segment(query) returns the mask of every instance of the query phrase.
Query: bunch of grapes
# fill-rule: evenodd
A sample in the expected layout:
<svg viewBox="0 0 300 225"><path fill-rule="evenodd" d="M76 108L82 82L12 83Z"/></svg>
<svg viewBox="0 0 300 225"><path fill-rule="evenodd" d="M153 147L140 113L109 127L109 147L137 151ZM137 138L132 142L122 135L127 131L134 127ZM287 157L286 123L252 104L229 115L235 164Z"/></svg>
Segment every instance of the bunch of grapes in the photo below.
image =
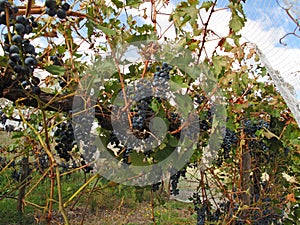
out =
<svg viewBox="0 0 300 225"><path fill-rule="evenodd" d="M165 62L163 62L161 67L159 66L156 67L156 72L154 73L153 86L155 87L159 87L164 88L167 81L170 80L170 72L173 68L172 66Z"/></svg>
<svg viewBox="0 0 300 225"><path fill-rule="evenodd" d="M137 88L136 92L139 93L139 96L134 96L133 101L137 102L136 107L134 111L134 115L132 118L132 128L135 130L143 131L144 129L148 130L146 122L147 112L152 111L149 105L150 105L153 99L160 101L160 97L154 97L157 96L164 96L168 89L168 85L167 83L170 79L170 71L174 68L167 63L163 61L162 66L156 66L156 72L154 73L153 82L145 81L140 83L135 87ZM139 99L135 99L135 97L139 97Z"/></svg>
<svg viewBox="0 0 300 225"><path fill-rule="evenodd" d="M158 182L154 184L153 183L151 187L153 192L154 192L158 191L160 186L162 183L163 182Z"/></svg>
<svg viewBox="0 0 300 225"><path fill-rule="evenodd" d="M197 216L197 225L212 224L217 224L221 220L223 216L227 215L230 209L230 202L220 202L218 206L215 208L213 208L211 203L210 200L206 199L201 199L201 195L197 192L196 191L190 199L193 201L194 207L195 212L196 210Z"/></svg>
<svg viewBox="0 0 300 225"><path fill-rule="evenodd" d="M221 145L221 150L218 155L216 162L216 164L220 167L224 160L225 160L229 158L230 156L230 152L232 148L233 147L237 145L238 139L238 135L235 131L229 130L231 129L226 128L226 131L224 136L223 141Z"/></svg>
<svg viewBox="0 0 300 225"><path fill-rule="evenodd" d="M179 193L178 185L180 177L186 177L186 168L184 168L179 171L173 174L170 179L171 189L171 194L175 196L180 194Z"/></svg>
<svg viewBox="0 0 300 225"><path fill-rule="evenodd" d="M65 159L66 162L68 162L71 158L70 152L77 143L76 143L74 135L72 126L72 122L68 120L68 121L60 123L58 126L57 130L54 132L55 142L58 144L54 147L57 152L60 158Z"/></svg>
<svg viewBox="0 0 300 225"><path fill-rule="evenodd" d="M194 192L192 197L191 199L193 200L194 208L197 214L197 225L204 225L206 220L206 204L202 203L201 198L198 192Z"/></svg>
<svg viewBox="0 0 300 225"><path fill-rule="evenodd" d="M64 159L60 165L63 169L63 171L76 168L80 166L85 166L84 171L88 173L94 169L90 166L86 166L86 162L84 158L89 157L89 152L93 150L95 146L82 145L83 151L86 151L86 157L82 156L84 155L80 155L80 159L76 158L75 160L70 152L75 150L79 147L77 141L75 140L75 136L73 128L73 124L71 120L67 118L67 121L59 124L56 131L54 133L55 140L56 144L55 149L57 152L60 158ZM84 138L81 140L86 141L86 136L84 135L89 135L87 131L81 130L77 127L77 129L75 125L75 132L77 132L77 134L76 138ZM76 160L80 160L80 163L76 161ZM86 123L86 118L84 120Z"/></svg>
<svg viewBox="0 0 300 225"><path fill-rule="evenodd" d="M41 150L37 155L37 161L35 163L36 166L35 167L40 169L40 173L41 172L43 173L48 167L49 169L50 163L49 158L47 154L46 154L44 150Z"/></svg>
<svg viewBox="0 0 300 225"><path fill-rule="evenodd" d="M84 166L86 165L86 162L93 162L95 158L97 150L97 146L95 144L95 135L93 135L91 131L94 119L94 117L92 113L87 112L73 120L74 129L74 133L76 137L76 139L80 141L80 146L77 146L82 148L84 154L82 155L81 156L81 165ZM89 172L93 169L89 166L84 168L88 172Z"/></svg>
<svg viewBox="0 0 300 225"><path fill-rule="evenodd" d="M260 120L257 122L252 121L248 119L243 122L244 132L251 137L256 137L256 133L258 130L265 129L269 130L270 129L270 125L267 121L263 120Z"/></svg>
<svg viewBox="0 0 300 225"><path fill-rule="evenodd" d="M18 11L18 7L5 0L0 1L0 24L9 25L8 33L3 34L4 44L3 48L5 53L9 56L8 64L14 73L13 78L19 80L23 87L30 86L33 94L40 94L40 89L37 85L41 82L38 78L33 76L34 69L37 67L38 63L36 56L35 47L31 44L29 39L25 38L25 35L28 35L32 33L34 28L39 27L33 16L27 18L22 15L15 15ZM9 21L6 21L7 15L8 12Z"/></svg>
<svg viewBox="0 0 300 225"><path fill-rule="evenodd" d="M229 157L230 149L236 144L238 140L237 133L227 128L226 127L226 131L225 136L223 140L223 142L221 146L223 149L223 153L224 159L228 159Z"/></svg>
<svg viewBox="0 0 300 225"><path fill-rule="evenodd" d="M10 4L12 3L6 0L1 0L0 3L0 24L2 24L6 25L7 23L8 22L9 25L10 21L7 21L6 12L6 9L8 9L9 17L9 19L13 19L15 14L19 13L18 12L18 7L14 5Z"/></svg>
<svg viewBox="0 0 300 225"><path fill-rule="evenodd" d="M70 8L70 5L67 3L65 3L60 6L56 3L56 0L46 0L45 4L46 8L46 12L49 16L54 17L56 14L59 19L65 19L67 16L67 12Z"/></svg>
<svg viewBox="0 0 300 225"><path fill-rule="evenodd" d="M146 119L146 112L150 110L149 103L148 101L142 100L137 103L136 108L134 114L134 115L132 118L132 128L136 130L142 131L145 127Z"/></svg>

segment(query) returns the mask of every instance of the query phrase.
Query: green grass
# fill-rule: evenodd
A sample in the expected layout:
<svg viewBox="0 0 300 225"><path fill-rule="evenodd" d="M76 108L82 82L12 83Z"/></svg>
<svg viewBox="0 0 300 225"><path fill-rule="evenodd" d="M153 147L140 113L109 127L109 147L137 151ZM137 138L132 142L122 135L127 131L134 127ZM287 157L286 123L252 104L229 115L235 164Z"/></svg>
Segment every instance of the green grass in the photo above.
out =
<svg viewBox="0 0 300 225"><path fill-rule="evenodd" d="M14 141L14 140L10 138L10 135L5 131L0 131L0 147L8 146L9 145L15 142Z"/></svg>
<svg viewBox="0 0 300 225"><path fill-rule="evenodd" d="M79 225L82 219L85 208L87 208L84 224L97 225L126 224L132 225L149 224L155 224L152 220L152 215L151 196L149 188L141 188L119 185L111 186L107 187L108 182L104 180L100 180L91 194L90 193L94 183L92 181L83 192L81 196L77 195L67 206L66 211L71 225ZM17 211L18 183L13 181L11 177L14 168L9 168L4 171L0 170L0 225L42 225L46 224L44 219L47 213L46 204L49 204L50 185L50 181L49 177L39 183L27 197L25 200L45 208L45 210L26 204L23 215ZM173 200L167 201L164 195L156 193L153 196L155 221L157 225L173 225L196 224L195 212L193 213L193 205L179 202ZM62 182L63 202L67 201L84 183L85 178L83 172L74 172L69 178L65 176L61 178ZM57 189L55 183L53 206L53 215L54 219L62 223L62 218L58 210L57 195ZM0 148L15 143L6 132L0 132ZM41 176L40 172L34 171L30 175L30 184L26 188L26 193L35 185ZM8 153L4 150L0 155L9 158L13 157L12 153ZM1 197L9 192L9 197ZM91 173L86 179L88 180L92 175ZM36 217L41 222L36 222ZM50 224L59 224L54 222ZM70 209L73 204L74 208Z"/></svg>
<svg viewBox="0 0 300 225"><path fill-rule="evenodd" d="M70 210L70 206L73 205L78 196L69 204L66 210L69 216L72 225L80 224L85 206L87 206L87 212L84 224L98 225L127 224L135 225L140 224L154 224L151 219L152 212L152 208L150 204L150 191L146 188L137 188L126 186L118 185L106 188L107 182L103 181L98 183L93 193L89 197L89 190L91 190L93 183L89 185L81 197L72 211ZM190 204L183 203L172 200L165 202L161 200L160 195L155 194L153 201L155 205L154 210L155 219L157 225L190 224L196 224L195 216L192 209L194 207ZM0 225L9 224L9 225L20 224L46 224L44 223L35 223L34 214L38 217L44 215L43 211L29 205L26 206L23 216L17 212L17 199L5 198L0 202ZM80 187L84 182L84 178L83 173L73 173L67 180L66 176L62 178L62 186L64 201L70 198ZM47 198L49 201L50 184L50 180L48 179L40 183L26 199L28 201L41 206L45 206ZM5 177L10 174L9 170L0 175L1 182L0 189L3 193L3 189L8 187L5 183L8 181ZM58 211L58 205L56 201L53 201L53 209L57 220L62 221ZM40 175L36 173L32 173L31 185L27 188L27 192L37 180ZM57 199L57 190L55 187L54 199ZM16 190L12 196L16 198L18 191ZM13 188L16 183L12 183L9 188Z"/></svg>
<svg viewBox="0 0 300 225"><path fill-rule="evenodd" d="M34 224L35 223L33 215L34 211L34 209L30 207L26 207L23 215L18 212L17 209L17 201L13 199L3 199L0 203L0 225L14 225L16 224L21 225L25 225Z"/></svg>

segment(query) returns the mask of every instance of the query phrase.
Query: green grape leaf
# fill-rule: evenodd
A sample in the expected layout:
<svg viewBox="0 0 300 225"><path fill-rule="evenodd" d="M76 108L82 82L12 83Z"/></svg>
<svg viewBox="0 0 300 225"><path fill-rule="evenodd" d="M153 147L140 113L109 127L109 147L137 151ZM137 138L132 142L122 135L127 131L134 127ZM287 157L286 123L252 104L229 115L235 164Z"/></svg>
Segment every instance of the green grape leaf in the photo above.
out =
<svg viewBox="0 0 300 225"><path fill-rule="evenodd" d="M114 36L116 35L116 31L107 27L101 25L94 22L95 21L89 20L94 26L96 28L100 30L105 34L108 36Z"/></svg>
<svg viewBox="0 0 300 225"><path fill-rule="evenodd" d="M172 135L168 134L167 137L167 144L172 147L177 147L178 145L178 141L179 143L178 139L177 139Z"/></svg>
<svg viewBox="0 0 300 225"><path fill-rule="evenodd" d="M206 1L204 2L203 2L200 8L201 9L205 9L207 11L212 7L214 3L211 1Z"/></svg>
<svg viewBox="0 0 300 225"><path fill-rule="evenodd" d="M172 76L171 79L171 81L174 81L172 82L170 82L170 87L172 91L177 91L183 88L188 88L188 83L187 85L184 81L184 78L180 76Z"/></svg>
<svg viewBox="0 0 300 225"><path fill-rule="evenodd" d="M227 61L225 57L223 56L213 56L213 66L215 73L218 77L220 77L219 75L221 74L223 69L227 66Z"/></svg>
<svg viewBox="0 0 300 225"><path fill-rule="evenodd" d="M65 72L65 68L60 66L54 65L48 65L50 66L46 66L45 69L46 71L54 75L63 75Z"/></svg>
<svg viewBox="0 0 300 225"><path fill-rule="evenodd" d="M233 31L236 32L240 31L243 27L245 25L244 20L244 19L239 16L235 13L233 13L231 19L229 23L230 29L231 27Z"/></svg>
<svg viewBox="0 0 300 225"><path fill-rule="evenodd" d="M126 6L139 7L137 6L144 1L141 0L126 0Z"/></svg>
<svg viewBox="0 0 300 225"><path fill-rule="evenodd" d="M133 164L131 165L138 166L148 166L150 163L148 161L144 161L145 156L141 153L138 153L135 151L134 151L129 154L130 162Z"/></svg>
<svg viewBox="0 0 300 225"><path fill-rule="evenodd" d="M129 43L141 41L143 41L147 40L151 38L151 35L147 34L137 35L135 34L130 36L125 40Z"/></svg>
<svg viewBox="0 0 300 225"><path fill-rule="evenodd" d="M191 109L192 111L193 104L190 97L186 95L183 95L175 93L175 99L176 105L178 108L178 112L182 113L182 114L186 119Z"/></svg>
<svg viewBox="0 0 300 225"><path fill-rule="evenodd" d="M122 8L123 6L123 2L118 0L112 0L112 4L113 2L117 7L118 8Z"/></svg>
<svg viewBox="0 0 300 225"><path fill-rule="evenodd" d="M164 143L159 147L163 146L163 148L160 148L161 150L155 154L154 159L158 161L159 162L164 160L165 159L174 151L173 148L171 148L167 146Z"/></svg>

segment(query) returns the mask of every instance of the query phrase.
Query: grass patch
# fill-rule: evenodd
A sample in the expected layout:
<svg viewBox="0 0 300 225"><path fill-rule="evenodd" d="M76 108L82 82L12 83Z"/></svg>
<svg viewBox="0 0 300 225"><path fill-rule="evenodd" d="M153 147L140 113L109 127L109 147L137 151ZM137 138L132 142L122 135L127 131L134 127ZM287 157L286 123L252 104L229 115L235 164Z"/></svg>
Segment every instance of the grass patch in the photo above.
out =
<svg viewBox="0 0 300 225"><path fill-rule="evenodd" d="M150 204L150 193L149 188L138 188L127 186L118 185L112 186L107 185L107 181L100 181L97 185L92 193L90 193L93 183L90 184L79 199L75 198L68 206L66 210L70 220L70 224L75 225L79 224L82 219L85 208L87 208L84 224L98 225L125 224L154 224L152 220L152 208ZM157 196L153 199L155 204L154 213L157 225L190 224L195 224L196 220L192 210L193 206L190 204L183 203L173 200L162 203ZM17 212L17 199L5 198L0 201L0 213L1 219L0 225L28 224L45 224L45 213L40 209L35 208L29 205L25 206L25 211L23 215ZM68 178L62 177L62 186L64 201L70 198L80 187L84 182L84 178L83 173L74 173ZM45 181L41 182L25 200L44 207L49 196L50 180L46 179ZM62 223L62 218L58 210L58 205L56 201L53 201L54 217L55 220ZM27 192L34 183L38 177L32 176L31 184L27 189ZM16 198L18 192L17 190L10 196ZM57 193L55 188L55 193L54 198L57 199ZM41 222L37 222L34 217L39 218ZM77 201L75 207L70 207ZM5 186L2 182L1 187ZM0 176L2 179L4 174Z"/></svg>
<svg viewBox="0 0 300 225"><path fill-rule="evenodd" d="M150 224L155 224L152 220L152 212L150 188L142 188L119 185L113 185L104 179L99 181L91 193L94 182L92 182L68 204L66 211L71 225L79 225L84 215L86 209L84 224L95 225L127 224L131 225ZM12 174L15 169L18 170L18 164L13 168L8 168L0 173L0 225L42 225L46 224L45 219L48 211L50 190L50 180L48 176L42 181L37 184L41 174L33 168L33 171L30 175L30 182L26 189L27 193L36 183L37 185L25 199L27 201L39 206L39 208L26 204L23 215L17 211L18 182L12 180ZM166 201L166 197L155 192L153 201L155 205L154 210L155 221L157 225L190 224L195 224L196 220L192 205L175 201L174 200ZM93 175L84 176L83 172L74 172L69 176L65 176L61 178L63 197L64 203ZM63 224L62 217L58 210L56 182L55 184L53 206L53 219L51 224ZM15 140L11 140L9 135L5 132L0 132L0 147L4 147L14 143ZM13 157L12 153L7 153L4 149L2 156L9 158Z"/></svg>

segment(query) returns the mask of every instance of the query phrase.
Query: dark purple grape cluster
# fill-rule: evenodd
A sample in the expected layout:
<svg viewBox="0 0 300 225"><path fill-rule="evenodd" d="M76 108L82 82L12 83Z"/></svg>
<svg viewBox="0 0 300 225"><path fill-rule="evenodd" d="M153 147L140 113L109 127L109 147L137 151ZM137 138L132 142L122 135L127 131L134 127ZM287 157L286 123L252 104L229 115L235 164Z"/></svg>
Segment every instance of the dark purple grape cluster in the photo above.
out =
<svg viewBox="0 0 300 225"><path fill-rule="evenodd" d="M230 212L230 202L220 202L215 209L212 207L212 203L210 203L210 200L206 199L202 199L202 198L199 192L195 192L191 198L189 199L192 200L194 205L194 209L197 214L197 225L212 224L217 224L223 219L221 218L225 215L229 215L226 213Z"/></svg>
<svg viewBox="0 0 300 225"><path fill-rule="evenodd" d="M67 12L70 8L70 5L67 3L63 3L63 4L59 6L56 1L57 0L46 0L45 4L46 8L46 12L49 16L54 17L56 14L59 19L65 19L67 16Z"/></svg>
<svg viewBox="0 0 300 225"><path fill-rule="evenodd" d="M216 163L219 166L221 166L224 160L226 160L230 158L230 153L231 149L237 145L238 141L238 134L234 131L231 130L227 128L226 129L222 144L221 143L221 148L217 158Z"/></svg>
<svg viewBox="0 0 300 225"><path fill-rule="evenodd" d="M55 149L61 159L65 159L63 160L60 166L62 167L63 171L67 171L71 169L77 168L81 166L85 166L84 171L87 173L91 172L94 169L90 166L86 166L86 162L85 158L90 156L89 155L89 154L96 147L92 145L93 146L83 145L82 147L84 152L85 151L86 152L85 157L81 154L80 159L76 159L72 157L71 152L72 151L77 149L78 148L78 144L75 138L74 130L72 121L68 118L67 119L67 120L59 124L56 131L54 133L55 140L56 144ZM75 126L75 132L77 132L77 134L76 138L78 138L82 134L81 138L83 138L83 136L88 132L83 132L79 130L79 128ZM82 120L86 122L87 124L87 119L83 117ZM82 139L86 143L86 139Z"/></svg>
<svg viewBox="0 0 300 225"><path fill-rule="evenodd" d="M162 183L163 182L158 182L154 184L152 184L151 188L153 192L155 192L159 190L160 186Z"/></svg>
<svg viewBox="0 0 300 225"><path fill-rule="evenodd" d="M156 66L156 71L154 74L153 83L152 83L154 87L156 87L161 91L165 91L165 88L166 90L168 86L167 83L170 79L170 72L173 68L172 66L165 62L163 62L161 68L160 66Z"/></svg>
<svg viewBox="0 0 300 225"><path fill-rule="evenodd" d="M35 167L39 169L42 174L48 167L49 169L50 163L49 158L47 154L46 154L44 150L41 150L41 152L37 154L37 159L35 163Z"/></svg>
<svg viewBox="0 0 300 225"><path fill-rule="evenodd" d="M16 76L12 78L20 81L20 83L25 82L20 86L30 85L32 94L40 94L40 89L38 86L39 82L38 78L33 78L33 73L38 64L38 60L36 58L36 53L35 48L25 36L32 33L34 28L38 27L38 23L36 22L34 17L27 18L22 15L15 15L18 11L18 7L14 5L7 1L2 0L0 3L0 24L9 24L10 28L9 33L2 34L4 41L3 46L4 52L9 56L8 65L12 69ZM6 21L6 14L7 10L4 9L9 9L9 20L11 21Z"/></svg>
<svg viewBox="0 0 300 225"><path fill-rule="evenodd" d="M6 25L7 23L8 22L10 24L11 21L8 21L7 22L6 13L5 9L8 9L9 17L10 20L14 19L15 16L18 12L19 11L17 6L12 4L9 1L5 0L0 0L0 24L2 24Z"/></svg>
<svg viewBox="0 0 300 225"><path fill-rule="evenodd" d="M33 74L35 68L38 64L36 57L35 47L31 44L29 40L24 38L24 35L32 32L32 24L30 20L20 15L16 17L16 22L14 25L14 31L16 31L12 35L10 41L8 34L4 34L4 49L7 54L9 54L9 59L8 63L15 73L27 80L29 76Z"/></svg>
<svg viewBox="0 0 300 225"><path fill-rule="evenodd" d="M78 117L73 117L73 121L72 121L74 129L74 134L76 138L76 140L80 141L80 144L83 151L83 155L81 155L81 165L85 165L94 161L96 156L97 147L95 143L95 135L92 134L91 131L93 125L94 119L93 113L91 112L87 112L82 114L81 115L80 113ZM88 166L84 168L87 173L88 172L92 171L92 166Z"/></svg>
<svg viewBox="0 0 300 225"><path fill-rule="evenodd" d="M221 146L223 149L223 153L224 159L228 159L229 158L229 154L232 147L236 145L238 141L237 133L227 128L226 129L225 136L221 145Z"/></svg>
<svg viewBox="0 0 300 225"><path fill-rule="evenodd" d="M210 123L206 120L204 119L199 121L200 129L202 131L208 131L211 127Z"/></svg>
<svg viewBox="0 0 300 225"><path fill-rule="evenodd" d="M170 190L172 195L177 196L175 195L179 195L179 192L178 185L180 177L186 177L186 168L184 168L179 171L173 174L170 178L171 190Z"/></svg>
<svg viewBox="0 0 300 225"><path fill-rule="evenodd" d="M76 143L73 131L72 123L71 121L67 121L59 124L56 131L54 132L55 142L57 143L55 147L55 149L57 152L60 158L65 159L66 162L68 162L71 158L70 152L77 143Z"/></svg>
<svg viewBox="0 0 300 225"><path fill-rule="evenodd" d="M194 192L192 198L190 199L192 199L194 206L194 210L196 211L197 215L197 225L204 225L206 221L206 205L203 203L202 202L200 194L198 192Z"/></svg>
<svg viewBox="0 0 300 225"><path fill-rule="evenodd" d="M252 137L256 137L256 133L258 130L265 129L269 130L270 129L270 125L268 121L262 120L262 119L257 122L253 121L248 119L249 120L245 120L243 123L244 132L248 135Z"/></svg>
<svg viewBox="0 0 300 225"><path fill-rule="evenodd" d="M268 153L269 149L270 150L266 143L262 140L258 140L254 139L248 142L248 146L250 150L259 150L259 151L261 154ZM251 151L251 153L253 153L256 151Z"/></svg>
<svg viewBox="0 0 300 225"><path fill-rule="evenodd" d="M142 99L143 100L139 101L136 105L136 109L134 111L134 115L132 118L132 128L136 130L142 131L145 127L146 119L146 112L150 110L149 103L149 102Z"/></svg>

